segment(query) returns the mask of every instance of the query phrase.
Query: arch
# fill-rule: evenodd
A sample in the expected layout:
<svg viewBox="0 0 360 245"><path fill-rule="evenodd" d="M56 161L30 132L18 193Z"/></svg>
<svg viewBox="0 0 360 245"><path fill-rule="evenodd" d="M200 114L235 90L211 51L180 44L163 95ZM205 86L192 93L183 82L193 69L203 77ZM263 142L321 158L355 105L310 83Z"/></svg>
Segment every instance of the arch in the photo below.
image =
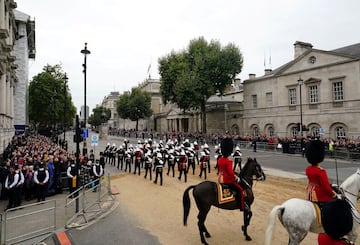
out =
<svg viewBox="0 0 360 245"><path fill-rule="evenodd" d="M231 133L234 134L239 134L240 133L239 130L239 126L237 124L233 124L231 127Z"/></svg>
<svg viewBox="0 0 360 245"><path fill-rule="evenodd" d="M314 137L320 137L320 130L321 126L317 123L311 123L309 124L308 124L307 128L309 129L309 133L308 131L309 136Z"/></svg>
<svg viewBox="0 0 360 245"><path fill-rule="evenodd" d="M287 126L287 130L288 134L294 137L296 137L299 133L299 131L297 129L297 124L295 123L291 123Z"/></svg>
<svg viewBox="0 0 360 245"><path fill-rule="evenodd" d="M266 124L264 128L264 131L266 135L270 137L274 137L275 136L275 132L274 125L270 123L268 124Z"/></svg>
<svg viewBox="0 0 360 245"><path fill-rule="evenodd" d="M334 138L346 138L348 135L348 128L344 123L340 122L336 122L331 125L330 126L329 133L330 131L330 136Z"/></svg>
<svg viewBox="0 0 360 245"><path fill-rule="evenodd" d="M258 125L256 124L252 124L250 127L252 137L253 136L259 136L260 134L260 129Z"/></svg>

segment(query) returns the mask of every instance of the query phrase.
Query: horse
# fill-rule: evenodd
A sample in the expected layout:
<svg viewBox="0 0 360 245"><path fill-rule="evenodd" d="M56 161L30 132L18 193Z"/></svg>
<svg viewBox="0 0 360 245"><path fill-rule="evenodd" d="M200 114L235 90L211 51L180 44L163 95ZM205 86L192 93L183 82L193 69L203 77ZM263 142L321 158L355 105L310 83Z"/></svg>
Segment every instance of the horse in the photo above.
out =
<svg viewBox="0 0 360 245"><path fill-rule="evenodd" d="M212 205L213 206L223 209L230 210L240 209L240 205L237 199L230 202L220 204L218 200L218 192L217 183L210 181L205 181L195 185L190 186L184 191L183 198L183 206L184 210L183 223L186 227L190 208L189 190L193 189L193 195L199 211L198 216L198 227L202 244L208 245L203 234L209 239L211 236L204 223L207 215ZM246 194L244 200L246 208L244 208L244 224L242 227L243 234L248 241L252 240L247 231L247 227L250 223L250 220L252 216L252 212L250 208L254 200L254 198L252 190L253 180L261 181L267 179L260 165L252 158L248 158L247 162L238 176L242 181ZM256 176L255 180L252 176Z"/></svg>
<svg viewBox="0 0 360 245"><path fill-rule="evenodd" d="M296 198L292 198L279 205L274 207L269 214L265 237L265 245L270 245L275 227L276 216L278 216L281 223L287 231L289 236L289 245L298 245L306 236L308 232L317 233L324 233L323 227L318 225L317 217L314 203L307 200ZM346 179L340 186L340 190L342 190L345 196L345 200L347 200L352 207L353 221L353 228L351 232L347 234L347 238L351 241L355 243L357 236L357 229L360 221L360 217L356 209L357 199L359 199L360 183L360 169L357 169L357 171Z"/></svg>

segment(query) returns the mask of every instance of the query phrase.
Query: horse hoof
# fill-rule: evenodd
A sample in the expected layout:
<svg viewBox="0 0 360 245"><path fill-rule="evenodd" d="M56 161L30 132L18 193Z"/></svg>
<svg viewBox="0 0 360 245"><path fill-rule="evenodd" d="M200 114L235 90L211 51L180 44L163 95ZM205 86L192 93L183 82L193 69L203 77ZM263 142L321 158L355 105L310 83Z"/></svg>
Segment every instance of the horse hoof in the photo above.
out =
<svg viewBox="0 0 360 245"><path fill-rule="evenodd" d="M208 238L212 237L211 236L209 233L205 233L205 237Z"/></svg>
<svg viewBox="0 0 360 245"><path fill-rule="evenodd" d="M246 241L251 241L252 239L250 236L246 236Z"/></svg>

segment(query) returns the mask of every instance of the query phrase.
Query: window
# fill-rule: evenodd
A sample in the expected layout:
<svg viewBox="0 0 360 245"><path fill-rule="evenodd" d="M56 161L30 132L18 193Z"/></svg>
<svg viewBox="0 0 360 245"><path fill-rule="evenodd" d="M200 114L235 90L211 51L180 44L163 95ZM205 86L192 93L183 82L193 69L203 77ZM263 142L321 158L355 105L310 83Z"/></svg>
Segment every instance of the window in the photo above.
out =
<svg viewBox="0 0 360 245"><path fill-rule="evenodd" d="M310 133L311 131L311 135L314 137L320 137L320 129L317 127L312 127Z"/></svg>
<svg viewBox="0 0 360 245"><path fill-rule="evenodd" d="M273 103L272 98L272 92L268 92L267 94L266 92L266 102L267 106L272 106Z"/></svg>
<svg viewBox="0 0 360 245"><path fill-rule="evenodd" d="M343 92L343 86L342 81L338 81L340 82L334 82L332 87L333 89L332 94L333 92L333 100L336 101L342 101L344 99Z"/></svg>
<svg viewBox="0 0 360 245"><path fill-rule="evenodd" d="M313 86L309 86L309 93L310 99L310 103L318 103L318 89L317 85L311 85Z"/></svg>
<svg viewBox="0 0 360 245"><path fill-rule="evenodd" d="M316 57L315 56L311 56L309 59L309 63L314 64L316 61Z"/></svg>
<svg viewBox="0 0 360 245"><path fill-rule="evenodd" d="M257 95L252 95L253 108L257 108Z"/></svg>
<svg viewBox="0 0 360 245"><path fill-rule="evenodd" d="M254 127L253 130L253 136L259 136L259 128L258 127Z"/></svg>
<svg viewBox="0 0 360 245"><path fill-rule="evenodd" d="M274 135L274 129L271 125L269 128L268 126L267 132L268 136L273 137Z"/></svg>
<svg viewBox="0 0 360 245"><path fill-rule="evenodd" d="M340 126L340 127L335 128L336 137L339 138L344 138L346 137L346 133L344 128Z"/></svg>
<svg viewBox="0 0 360 245"><path fill-rule="evenodd" d="M298 135L298 131L296 127L297 126L295 126L291 128L291 135L294 137Z"/></svg>
<svg viewBox="0 0 360 245"><path fill-rule="evenodd" d="M296 90L295 88L291 88L290 90L289 88L289 99L290 105L296 105Z"/></svg>

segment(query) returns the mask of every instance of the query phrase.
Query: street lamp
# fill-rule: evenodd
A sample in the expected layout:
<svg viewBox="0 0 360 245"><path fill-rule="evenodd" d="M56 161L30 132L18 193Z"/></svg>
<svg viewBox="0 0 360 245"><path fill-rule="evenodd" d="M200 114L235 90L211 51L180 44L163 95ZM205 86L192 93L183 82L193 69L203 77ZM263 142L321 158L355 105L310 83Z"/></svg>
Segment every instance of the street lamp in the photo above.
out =
<svg viewBox="0 0 360 245"><path fill-rule="evenodd" d="M63 124L63 144L65 145L66 128L66 110L67 98L66 93L68 78L66 72L64 75L64 104Z"/></svg>
<svg viewBox="0 0 360 245"><path fill-rule="evenodd" d="M302 81L301 76L298 80L299 89L300 101L300 134L302 139L303 135L303 127L302 129L303 122L302 107L302 91L303 79Z"/></svg>
<svg viewBox="0 0 360 245"><path fill-rule="evenodd" d="M83 66L84 70L83 69L84 77L84 126L86 130L86 114L87 116L86 108L86 81L87 63L87 55L91 53L90 52L87 48L87 43L85 43L85 46L83 50L81 50L81 53L84 54L84 62ZM86 139L84 136L83 147L83 154L84 156L87 152L86 143Z"/></svg>

